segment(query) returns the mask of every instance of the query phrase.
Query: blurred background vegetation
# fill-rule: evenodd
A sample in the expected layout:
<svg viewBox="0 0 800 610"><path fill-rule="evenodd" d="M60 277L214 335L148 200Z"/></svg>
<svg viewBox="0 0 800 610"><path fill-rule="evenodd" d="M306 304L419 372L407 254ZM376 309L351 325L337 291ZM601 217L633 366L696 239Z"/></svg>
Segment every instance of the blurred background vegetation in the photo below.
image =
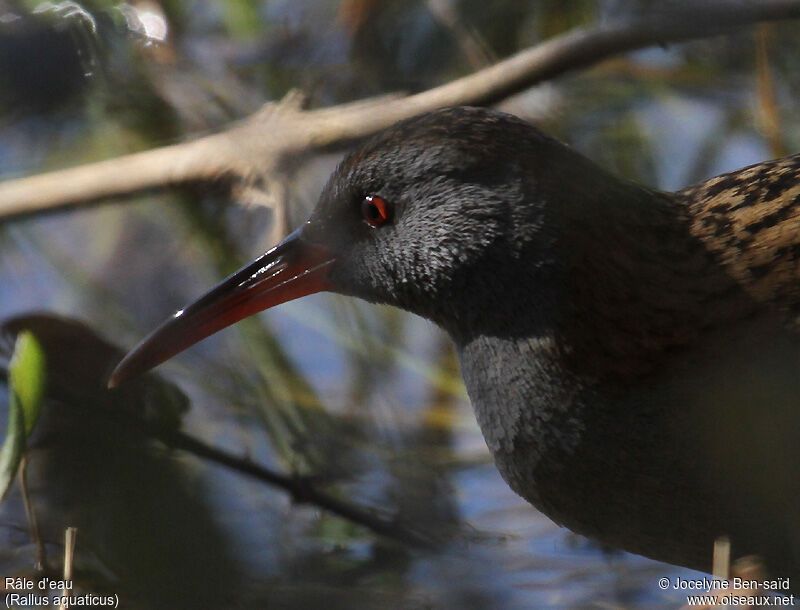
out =
<svg viewBox="0 0 800 610"><path fill-rule="evenodd" d="M159 368L164 378L111 402L98 383L120 348L130 347L170 313L270 246L272 206L234 199L223 189L184 188L89 208L0 223L0 321L4 321L6 357L19 329L37 330L47 355L49 414L44 413L28 447L30 493L51 567L59 567L63 527L78 525L78 583L86 590L119 593L129 607L453 608L677 607L684 599L658 590L657 577L684 572L631 555L607 551L556 527L508 490L494 469L468 405L449 341L436 327L403 312L320 294L246 320ZM420 91L463 75L569 29L681 5L643 0L219 0L74 3L0 0L0 179L6 179L153 148L221 128L298 88L314 108L392 91ZM608 169L659 188L674 189L730 169L800 150L800 73L800 23L784 23L742 30L724 37L627 54L516 95L499 105L562 139ZM310 506L294 506L286 494L92 416L93 407L125 410L182 430L208 443L311 481L338 497L439 541L435 549L412 549ZM0 507L0 576L30 575L37 553L17 486ZM343 150L306 159L286 173L280 201L294 227L304 219ZM0 386L0 423L5 427L9 393Z"/></svg>

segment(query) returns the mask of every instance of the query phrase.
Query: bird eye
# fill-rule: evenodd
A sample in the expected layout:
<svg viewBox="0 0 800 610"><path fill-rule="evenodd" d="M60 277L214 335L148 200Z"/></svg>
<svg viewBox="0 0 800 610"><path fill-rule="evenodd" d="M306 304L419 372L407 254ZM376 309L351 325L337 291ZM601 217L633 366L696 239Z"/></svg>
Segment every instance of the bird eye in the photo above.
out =
<svg viewBox="0 0 800 610"><path fill-rule="evenodd" d="M362 202L361 207L362 216L365 222L371 227L376 228L382 225L386 222L390 220L391 214L391 205L383 198L376 196L366 196Z"/></svg>

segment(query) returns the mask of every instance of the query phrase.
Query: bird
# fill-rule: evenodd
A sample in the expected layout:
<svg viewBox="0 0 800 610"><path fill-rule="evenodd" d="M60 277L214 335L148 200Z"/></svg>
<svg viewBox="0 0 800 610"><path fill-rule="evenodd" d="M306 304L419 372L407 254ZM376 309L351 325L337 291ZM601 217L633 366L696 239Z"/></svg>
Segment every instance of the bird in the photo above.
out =
<svg viewBox="0 0 800 610"><path fill-rule="evenodd" d="M756 555L772 576L800 582L800 306L800 154L749 166L674 192L661 191L616 176L519 117L482 107L449 107L401 121L363 142L337 165L308 220L290 236L167 320L122 360L109 379L110 388L142 373L209 335L259 311L318 291L331 291L403 309L433 321L448 333L455 346L467 392L495 465L510 488L555 522L601 543L680 566L710 572L715 539L729 536L733 558Z"/></svg>

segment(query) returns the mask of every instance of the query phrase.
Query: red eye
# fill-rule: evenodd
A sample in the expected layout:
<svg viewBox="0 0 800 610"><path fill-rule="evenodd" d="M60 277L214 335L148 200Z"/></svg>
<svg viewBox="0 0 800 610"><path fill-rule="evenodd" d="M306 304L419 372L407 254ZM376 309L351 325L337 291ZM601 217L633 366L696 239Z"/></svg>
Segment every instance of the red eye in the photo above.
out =
<svg viewBox="0 0 800 610"><path fill-rule="evenodd" d="M366 223L375 228L379 227L389 220L391 216L391 207L389 203L381 197L375 196L366 196L361 205L361 210L362 216Z"/></svg>

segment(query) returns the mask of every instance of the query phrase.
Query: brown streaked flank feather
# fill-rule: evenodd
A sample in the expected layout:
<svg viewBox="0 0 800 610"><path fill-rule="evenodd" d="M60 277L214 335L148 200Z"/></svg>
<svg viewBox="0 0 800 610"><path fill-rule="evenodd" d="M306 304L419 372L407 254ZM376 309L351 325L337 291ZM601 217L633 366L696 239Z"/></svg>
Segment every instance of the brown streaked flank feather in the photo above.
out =
<svg viewBox="0 0 800 610"><path fill-rule="evenodd" d="M691 220L690 231L717 256L728 272L753 299L760 303L774 305L794 318L800 311L800 154L758 164L727 173L681 191L677 194L685 198Z"/></svg>

